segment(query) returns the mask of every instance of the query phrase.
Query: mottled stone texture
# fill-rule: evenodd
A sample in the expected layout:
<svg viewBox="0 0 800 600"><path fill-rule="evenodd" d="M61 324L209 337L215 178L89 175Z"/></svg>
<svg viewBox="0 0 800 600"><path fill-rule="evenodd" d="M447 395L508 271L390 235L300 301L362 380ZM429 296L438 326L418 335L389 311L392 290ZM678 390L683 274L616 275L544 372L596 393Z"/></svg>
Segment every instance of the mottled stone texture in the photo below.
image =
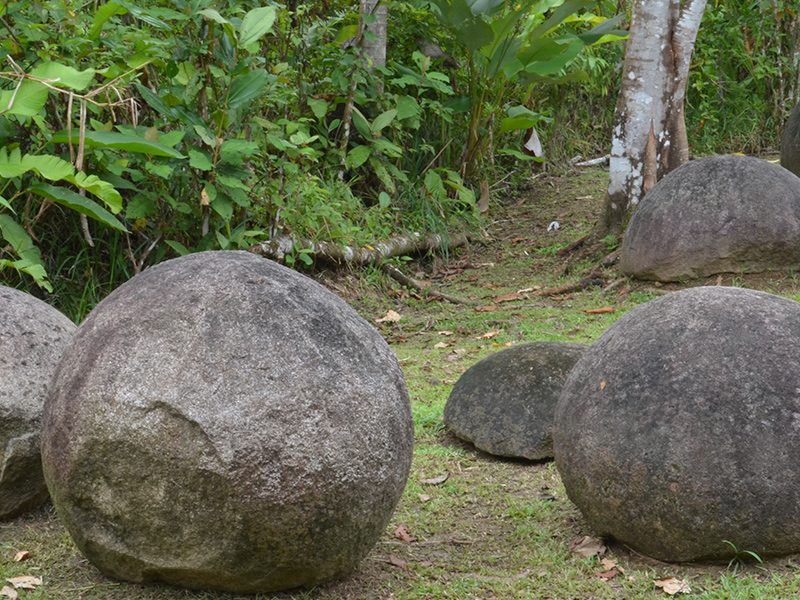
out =
<svg viewBox="0 0 800 600"><path fill-rule="evenodd" d="M674 293L636 308L613 325L579 360L567 379L556 409L553 434L556 463L568 494L598 534L615 538L643 553L665 561L731 558L733 549L724 540L764 556L800 552L800 337L800 304L762 292L727 287L702 287Z"/></svg>
<svg viewBox="0 0 800 600"><path fill-rule="evenodd" d="M444 410L444 424L458 437L491 454L537 460L552 458L552 425L554 409L567 374L585 349L583 345L551 342L538 342L513 347L494 354L469 368L455 384Z"/></svg>
<svg viewBox="0 0 800 600"><path fill-rule="evenodd" d="M800 177L800 104L797 104L791 112L785 125L782 139L780 157L780 164L784 167Z"/></svg>
<svg viewBox="0 0 800 600"><path fill-rule="evenodd" d="M648 193L634 213L623 240L620 261L621 271L638 278L667 281L701 277L723 272L753 272L797 266L800 261L800 178L780 166L755 158L739 156L719 156L689 162L666 176Z"/></svg>
<svg viewBox="0 0 800 600"><path fill-rule="evenodd" d="M41 418L48 386L63 351L76 328L70 320L54 308L26 293L0 285L0 519L10 518L42 504L48 496L42 472L39 446Z"/></svg>
<svg viewBox="0 0 800 600"><path fill-rule="evenodd" d="M407 392L397 361L382 337L348 305L312 280L267 260L242 252L206 252L171 260L142 272L101 302L80 327L59 368L45 412L42 451L45 474L55 506L80 550L103 572L115 578L239 592L265 592L311 585L352 572L381 535L404 488L412 455L412 427Z"/></svg>

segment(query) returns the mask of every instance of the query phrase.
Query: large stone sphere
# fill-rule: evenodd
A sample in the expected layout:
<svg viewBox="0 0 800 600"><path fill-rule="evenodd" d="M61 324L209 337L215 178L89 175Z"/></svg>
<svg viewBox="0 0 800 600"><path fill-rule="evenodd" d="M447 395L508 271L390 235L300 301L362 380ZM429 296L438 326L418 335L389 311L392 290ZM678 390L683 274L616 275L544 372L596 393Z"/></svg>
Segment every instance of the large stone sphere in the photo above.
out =
<svg viewBox="0 0 800 600"><path fill-rule="evenodd" d="M665 561L730 558L734 553L727 540L738 549L769 555L800 552L800 344L800 303L761 292L727 287L700 287L667 295L638 307L622 318L585 352L568 376L556 409L553 434L556 463L568 494L597 533L620 541L643 553Z"/></svg>
<svg viewBox="0 0 800 600"><path fill-rule="evenodd" d="M454 386L444 410L444 424L458 437L472 443L479 449L495 455L536 460L552 458L552 425L554 409L567 375L586 347L579 344L551 342L534 342L506 349L490 356L470 367L459 379Z"/></svg>
<svg viewBox="0 0 800 600"><path fill-rule="evenodd" d="M620 256L620 270L637 278L670 281L707 276L724 272L756 272L797 266L800 261L800 178L780 166L755 158L740 156L718 156L691 161L667 175L647 194L635 212L625 233Z"/></svg>
<svg viewBox="0 0 800 600"><path fill-rule="evenodd" d="M797 104L791 112L785 125L781 143L780 158L781 165L792 172L796 175L800 176L800 104Z"/></svg>
<svg viewBox="0 0 800 600"><path fill-rule="evenodd" d="M45 410L42 450L45 475L56 509L82 553L106 575L135 582L160 581L185 587L251 593L308 586L352 572L382 534L407 480L412 455L412 428L407 391L396 358L377 332L343 301L307 277L246 252L204 252L169 261L145 270L104 299L81 325L58 368Z"/></svg>
<svg viewBox="0 0 800 600"><path fill-rule="evenodd" d="M64 349L76 328L70 320L56 309L26 293L0 285L0 519L7 519L40 505L47 499L48 493L42 473L40 454L40 430L42 413L49 383Z"/></svg>

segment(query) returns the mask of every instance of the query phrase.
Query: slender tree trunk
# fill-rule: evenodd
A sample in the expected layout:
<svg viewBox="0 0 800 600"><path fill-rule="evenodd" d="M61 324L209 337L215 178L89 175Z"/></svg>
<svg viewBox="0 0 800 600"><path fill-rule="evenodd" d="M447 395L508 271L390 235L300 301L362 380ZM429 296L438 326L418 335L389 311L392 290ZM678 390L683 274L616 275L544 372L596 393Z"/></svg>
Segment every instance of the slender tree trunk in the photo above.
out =
<svg viewBox="0 0 800 600"><path fill-rule="evenodd" d="M600 234L621 232L629 212L634 210L647 191L665 174L688 160L688 146L684 116L685 91L693 47L707 0L637 0L634 5L629 37L626 48L621 89L617 104L610 159L610 180L604 216L597 229Z"/></svg>
<svg viewBox="0 0 800 600"><path fill-rule="evenodd" d="M388 9L384 1L378 0L361 0L361 18L364 29L364 34L361 41L361 47L363 55L366 59L370 68L385 66L386 62L388 15ZM382 83L378 83L380 93L382 90Z"/></svg>

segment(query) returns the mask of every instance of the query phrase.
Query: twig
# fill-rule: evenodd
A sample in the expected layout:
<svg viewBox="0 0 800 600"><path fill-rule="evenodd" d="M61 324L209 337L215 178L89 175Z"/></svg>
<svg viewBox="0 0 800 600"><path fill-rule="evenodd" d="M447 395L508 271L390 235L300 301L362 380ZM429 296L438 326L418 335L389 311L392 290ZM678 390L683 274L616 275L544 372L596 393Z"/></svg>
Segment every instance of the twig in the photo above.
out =
<svg viewBox="0 0 800 600"><path fill-rule="evenodd" d="M590 238L592 234L587 234L574 241L564 248L563 248L556 253L557 256L562 257L572 253L574 251L584 245Z"/></svg>
<svg viewBox="0 0 800 600"><path fill-rule="evenodd" d="M578 167L589 167L605 165L609 163L610 159L610 155L606 155L595 159L583 160L577 160L573 159L572 162L573 166Z"/></svg>
<svg viewBox="0 0 800 600"><path fill-rule="evenodd" d="M605 283L603 279L596 277L586 277L575 283L565 284L561 286L543 289L535 292L535 295L540 296L551 296L560 295L582 290L592 286L599 286Z"/></svg>
<svg viewBox="0 0 800 600"><path fill-rule="evenodd" d="M603 288L602 293L606 293L615 289L616 289L622 285L628 280L624 277L616 280L612 282Z"/></svg>
<svg viewBox="0 0 800 600"><path fill-rule="evenodd" d="M385 263L380 268L394 280L405 286L420 292L430 298L444 300L456 304L472 304L469 301L442 293L431 289L422 283L406 275L401 271L392 265Z"/></svg>

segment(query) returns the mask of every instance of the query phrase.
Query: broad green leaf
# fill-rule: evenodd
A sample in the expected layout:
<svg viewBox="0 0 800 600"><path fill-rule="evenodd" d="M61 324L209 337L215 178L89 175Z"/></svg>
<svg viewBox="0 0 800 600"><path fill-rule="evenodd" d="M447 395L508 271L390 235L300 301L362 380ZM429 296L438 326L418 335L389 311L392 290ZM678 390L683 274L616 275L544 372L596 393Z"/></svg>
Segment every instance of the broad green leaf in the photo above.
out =
<svg viewBox="0 0 800 600"><path fill-rule="evenodd" d="M158 162L146 161L144 167L146 171L162 179L170 179L174 170L172 166L163 162Z"/></svg>
<svg viewBox="0 0 800 600"><path fill-rule="evenodd" d="M374 120L370 127L372 134L375 135L379 134L384 128L391 124L397 115L397 109L391 109L379 114Z"/></svg>
<svg viewBox="0 0 800 600"><path fill-rule="evenodd" d="M113 0L118 4L128 10L128 12L136 18L152 26L162 30L170 30L171 28L170 24L157 17L149 8L143 8L123 0Z"/></svg>
<svg viewBox="0 0 800 600"><path fill-rule="evenodd" d="M507 112L508 116L501 120L499 130L502 134L509 131L524 130L536 126L542 119L541 115L521 105L509 108Z"/></svg>
<svg viewBox="0 0 800 600"><path fill-rule="evenodd" d="M388 208L391 204L391 197L386 192L382 191L379 195L378 199L380 209L384 209Z"/></svg>
<svg viewBox="0 0 800 600"><path fill-rule="evenodd" d="M369 146L359 145L350 150L345 160L345 166L349 169L356 169L365 163L371 154L371 150Z"/></svg>
<svg viewBox="0 0 800 600"><path fill-rule="evenodd" d="M189 165L194 168L204 171L209 171L213 169L213 165L207 153L191 149L188 151L189 161Z"/></svg>
<svg viewBox="0 0 800 600"><path fill-rule="evenodd" d="M418 101L412 96L405 95L397 97L397 117L401 120L418 117L421 111Z"/></svg>
<svg viewBox="0 0 800 600"><path fill-rule="evenodd" d="M129 220L134 220L142 218L146 218L156 213L157 207L153 199L143 194L138 194L128 202L126 206L125 216Z"/></svg>
<svg viewBox="0 0 800 600"><path fill-rule="evenodd" d="M269 78L268 73L263 69L256 69L244 75L237 77L232 81L228 98L228 108L232 110L237 110L247 103L263 94L267 82Z"/></svg>
<svg viewBox="0 0 800 600"><path fill-rule="evenodd" d="M11 205L6 199L1 196L0 197L0 206L4 207L13 213L16 214L16 212Z"/></svg>
<svg viewBox="0 0 800 600"><path fill-rule="evenodd" d="M403 149L399 146L385 139L380 138L373 141L373 147L381 153L391 158L400 158L403 154Z"/></svg>
<svg viewBox="0 0 800 600"><path fill-rule="evenodd" d="M586 32L577 35L585 44L590 45L599 43L605 38L609 40L618 40L626 38L628 32L617 27L623 22L624 15L619 15L615 17L608 19Z"/></svg>
<svg viewBox="0 0 800 600"><path fill-rule="evenodd" d="M43 108L47 100L48 94L48 89L44 84L27 79L18 86L15 80L13 89L0 91L0 115L34 116Z"/></svg>
<svg viewBox="0 0 800 600"><path fill-rule="evenodd" d="M85 131L85 143L87 147L109 148L147 155L182 159L186 157L179 152L165 145L134 135L115 132L93 131ZM52 141L56 143L67 143L68 139L67 132L63 131L53 135ZM79 132L72 132L72 144L79 143Z"/></svg>
<svg viewBox="0 0 800 600"><path fill-rule="evenodd" d="M207 8L200 11L197 13L207 18L220 24L229 24L230 22L222 16L219 12L214 9Z"/></svg>
<svg viewBox="0 0 800 600"><path fill-rule="evenodd" d="M534 50L526 56L526 63L525 71L530 74L544 76L557 74L579 54L584 47L584 43L576 38L561 40L546 39L540 40Z"/></svg>
<svg viewBox="0 0 800 600"><path fill-rule="evenodd" d="M0 236L10 244L14 252L21 259L17 261L0 260L0 271L4 267L10 267L30 275L39 286L51 292L53 288L47 280L47 276L39 249L35 246L32 240L23 227L8 215L0 214Z"/></svg>
<svg viewBox="0 0 800 600"><path fill-rule="evenodd" d="M309 99L308 104L317 119L321 119L327 114L329 105L327 101L319 99Z"/></svg>
<svg viewBox="0 0 800 600"><path fill-rule="evenodd" d="M18 148L12 149L9 154L7 147L1 147L0 152L0 177L9 178L18 177L32 170L48 180L54 181L66 178L74 173L74 168L71 163L52 155L33 155L27 154L23 156Z"/></svg>
<svg viewBox="0 0 800 600"><path fill-rule="evenodd" d="M226 221L230 221L233 215L233 205L230 199L225 196L220 194L211 203L211 207Z"/></svg>
<svg viewBox="0 0 800 600"><path fill-rule="evenodd" d="M142 98L150 107L160 114L169 117L175 114L175 110L167 106L159 96L145 86L138 82L134 82L134 85Z"/></svg>
<svg viewBox="0 0 800 600"><path fill-rule="evenodd" d="M473 15L487 15L492 13L505 4L505 0L466 0L467 4L470 8Z"/></svg>
<svg viewBox="0 0 800 600"><path fill-rule="evenodd" d="M277 12L275 6L267 6L251 9L244 17L239 28L239 45L245 48L256 42L267 33L270 32L275 21Z"/></svg>
<svg viewBox="0 0 800 600"><path fill-rule="evenodd" d="M359 27L358 24L349 24L344 26L340 28L334 41L335 44L340 45L356 37L358 34Z"/></svg>
<svg viewBox="0 0 800 600"><path fill-rule="evenodd" d="M397 195L397 188L393 178L381 161L373 157L371 157L369 161L370 165L383 186L388 191L390 195Z"/></svg>
<svg viewBox="0 0 800 600"><path fill-rule="evenodd" d="M432 195L436 197L443 197L446 193L443 182L440 175L433 170L428 170L425 175L424 180L424 185L427 191Z"/></svg>
<svg viewBox="0 0 800 600"><path fill-rule="evenodd" d="M118 15L126 14L127 10L116 2L112 0L99 7L96 10L92 25L88 32L88 36L90 39L94 39L98 38L104 24L113 16Z"/></svg>
<svg viewBox="0 0 800 600"><path fill-rule="evenodd" d="M200 125L194 125L194 129L203 142L208 146L212 148L216 147L218 143L217 139L213 133L207 127Z"/></svg>
<svg viewBox="0 0 800 600"><path fill-rule="evenodd" d="M158 139L159 143L169 147L173 147L182 141L182 140L185 135L185 130L175 130L169 132L160 134Z"/></svg>
<svg viewBox="0 0 800 600"><path fill-rule="evenodd" d="M187 247L181 243L175 240L165 240L165 243L176 252L179 256L183 256L187 255L191 253Z"/></svg>
<svg viewBox="0 0 800 600"><path fill-rule="evenodd" d="M358 108L354 106L352 110L352 122L355 127L360 134L364 137L368 139L371 137L371 131L369 123L367 120Z"/></svg>
<svg viewBox="0 0 800 600"><path fill-rule="evenodd" d="M511 156L521 160L530 161L534 161L541 162L543 159L528 155L518 150L510 148L503 148L497 151L498 154Z"/></svg>
<svg viewBox="0 0 800 600"><path fill-rule="evenodd" d="M100 222L119 231L128 232L122 223L109 212L97 203L66 188L54 186L42 183L37 183L28 188L31 192L49 199L54 202Z"/></svg>
<svg viewBox="0 0 800 600"><path fill-rule="evenodd" d="M457 39L468 48L475 51L492 43L494 39L494 33L490 25L480 18L477 17L464 24L455 31Z"/></svg>
<svg viewBox="0 0 800 600"><path fill-rule="evenodd" d="M232 190L239 190L247 192L250 192L251 188L250 186L240 179L235 177L224 175L218 175L216 179L217 183L228 188Z"/></svg>
<svg viewBox="0 0 800 600"><path fill-rule="evenodd" d="M236 139L232 139L223 141L220 151L220 160L225 163L239 165L245 159L253 155L258 151L259 147L257 143L252 141Z"/></svg>
<svg viewBox="0 0 800 600"><path fill-rule="evenodd" d="M69 66L54 62L46 62L39 65L31 71L31 75L47 81L55 87L73 89L71 90L81 91L87 88L93 80L96 72L95 69L89 68L83 71L79 71Z"/></svg>
<svg viewBox="0 0 800 600"><path fill-rule="evenodd" d="M95 175L87 175L82 172L78 172L64 179L83 189L91 193L102 200L113 214L118 214L122 208L122 197L112 184L99 178Z"/></svg>
<svg viewBox="0 0 800 600"><path fill-rule="evenodd" d="M563 4L555 8L547 19L527 36L529 40L535 40L547 34L551 30L557 27L569 16L579 11L593 6L597 0L568 0Z"/></svg>

